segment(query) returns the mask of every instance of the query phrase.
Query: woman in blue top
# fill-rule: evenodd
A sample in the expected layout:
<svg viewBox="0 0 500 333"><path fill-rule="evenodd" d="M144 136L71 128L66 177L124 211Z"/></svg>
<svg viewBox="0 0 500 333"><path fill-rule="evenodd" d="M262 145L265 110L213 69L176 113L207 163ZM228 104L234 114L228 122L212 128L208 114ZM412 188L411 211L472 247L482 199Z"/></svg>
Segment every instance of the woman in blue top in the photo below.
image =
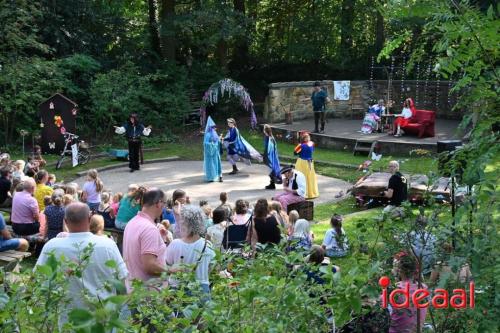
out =
<svg viewBox="0 0 500 333"><path fill-rule="evenodd" d="M308 133L304 133L302 137L301 143L296 146L294 150L294 155L298 156L297 163L296 161L295 169L303 173L306 179L306 193L305 198L310 199L318 197L319 195L316 173L315 172L314 163L312 155L314 151L314 143L310 141L310 137Z"/></svg>
<svg viewBox="0 0 500 333"><path fill-rule="evenodd" d="M264 133L265 137L264 144L264 152L263 159L264 157L264 162L271 170L269 175L270 179L270 184L265 187L265 189L275 189L275 183L281 184L282 180L280 172L280 162L278 156L277 144L275 139L272 133L272 128L266 123L263 128Z"/></svg>

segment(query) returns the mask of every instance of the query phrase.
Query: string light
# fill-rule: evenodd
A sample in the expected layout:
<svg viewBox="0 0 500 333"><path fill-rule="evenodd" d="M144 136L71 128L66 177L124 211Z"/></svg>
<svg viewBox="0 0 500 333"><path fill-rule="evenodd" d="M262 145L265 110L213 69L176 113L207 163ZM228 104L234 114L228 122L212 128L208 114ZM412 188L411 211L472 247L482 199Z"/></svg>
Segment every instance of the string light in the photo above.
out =
<svg viewBox="0 0 500 333"><path fill-rule="evenodd" d="M419 87L420 69L420 62L417 62L417 67L416 72L417 70L416 77L416 86L415 99L417 106L419 103Z"/></svg>

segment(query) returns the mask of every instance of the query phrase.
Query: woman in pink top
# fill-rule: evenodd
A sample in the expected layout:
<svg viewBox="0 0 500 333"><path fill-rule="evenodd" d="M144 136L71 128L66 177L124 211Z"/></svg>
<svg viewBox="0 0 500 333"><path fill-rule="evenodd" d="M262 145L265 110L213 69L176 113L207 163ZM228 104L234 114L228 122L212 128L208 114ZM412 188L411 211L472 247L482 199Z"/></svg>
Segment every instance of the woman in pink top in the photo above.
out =
<svg viewBox="0 0 500 333"><path fill-rule="evenodd" d="M248 210L249 203L247 201L240 199L238 199L235 203L235 213L233 216L232 221L234 225L243 225L247 224L251 217L251 215Z"/></svg>
<svg viewBox="0 0 500 333"><path fill-rule="evenodd" d="M417 270L416 260L413 256L403 252L397 255L395 259L395 274L401 279L397 284L397 288L404 289L408 283L409 285L409 294L412 295L416 289L428 287L423 283L420 288L414 278L418 275ZM393 307L390 310L390 324L389 333L412 333L417 331L417 309L410 300L410 308L397 309ZM420 327L423 327L426 316L427 308L420 308ZM402 295L397 295L396 300L397 303L403 303Z"/></svg>

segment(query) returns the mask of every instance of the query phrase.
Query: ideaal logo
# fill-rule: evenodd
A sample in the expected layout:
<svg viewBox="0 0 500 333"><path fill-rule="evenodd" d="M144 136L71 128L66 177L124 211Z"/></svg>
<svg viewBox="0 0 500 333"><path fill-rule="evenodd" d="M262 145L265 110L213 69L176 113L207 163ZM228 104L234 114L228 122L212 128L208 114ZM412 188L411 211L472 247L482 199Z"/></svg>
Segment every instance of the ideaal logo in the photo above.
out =
<svg viewBox="0 0 500 333"><path fill-rule="evenodd" d="M410 294L410 285L408 282L404 288L405 289L395 289L388 296L388 292L387 288L390 283L390 279L384 276L379 279L379 284L382 288L382 307L387 308L389 302L392 307L398 309L410 307L410 298L415 308L426 308L432 305L435 309L451 307L457 309L467 308L467 298L469 303L468 306L473 309L475 305L475 285L473 281L470 282L468 294L466 289L453 289L453 293L451 299L447 290L439 288L435 289L432 297L430 301L426 301L431 294L427 289L417 289ZM400 303L396 303L396 297L401 294L404 298L404 302Z"/></svg>

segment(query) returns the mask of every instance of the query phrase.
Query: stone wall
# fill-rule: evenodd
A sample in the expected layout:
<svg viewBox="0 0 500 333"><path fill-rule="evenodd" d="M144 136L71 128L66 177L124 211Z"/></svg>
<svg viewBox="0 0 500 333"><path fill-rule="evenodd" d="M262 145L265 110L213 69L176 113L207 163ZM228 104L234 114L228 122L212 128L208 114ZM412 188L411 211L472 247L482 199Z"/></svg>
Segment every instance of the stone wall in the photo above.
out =
<svg viewBox="0 0 500 333"><path fill-rule="evenodd" d="M390 94L390 99L394 101L393 112L400 112L403 100L407 97L412 97L418 109L435 110L437 118L446 119L462 119L463 112L451 110L456 100L455 96L447 96L450 86L448 81L430 81L426 82L418 81L403 81L403 86L400 80L394 80L391 85ZM273 83L269 85L269 92L264 104L264 117L266 121L272 123L285 121L285 113L291 112L293 119L301 119L313 117L311 101L306 99L312 94L314 81L302 81L300 82L287 82ZM371 82L367 80L351 81L350 101L339 101L333 100L333 81L329 80L320 81L323 86L327 88L328 94L332 102L327 105L327 113L329 117L361 119L369 105L374 103L381 98L387 100L388 80L375 80Z"/></svg>

